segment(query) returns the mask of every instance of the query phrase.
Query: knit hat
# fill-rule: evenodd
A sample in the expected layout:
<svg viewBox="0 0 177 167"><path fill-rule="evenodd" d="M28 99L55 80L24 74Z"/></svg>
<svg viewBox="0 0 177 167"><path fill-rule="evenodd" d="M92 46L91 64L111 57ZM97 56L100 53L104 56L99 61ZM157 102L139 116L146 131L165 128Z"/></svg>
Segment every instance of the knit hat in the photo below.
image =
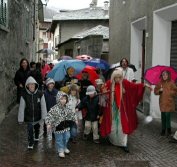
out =
<svg viewBox="0 0 177 167"><path fill-rule="evenodd" d="M55 82L52 78L48 78L46 81L46 86L47 86L52 83L55 84Z"/></svg>
<svg viewBox="0 0 177 167"><path fill-rule="evenodd" d="M95 81L96 85L104 84L102 79L96 79Z"/></svg>
<svg viewBox="0 0 177 167"><path fill-rule="evenodd" d="M86 95L90 95L96 93L95 87L91 85L87 87Z"/></svg>

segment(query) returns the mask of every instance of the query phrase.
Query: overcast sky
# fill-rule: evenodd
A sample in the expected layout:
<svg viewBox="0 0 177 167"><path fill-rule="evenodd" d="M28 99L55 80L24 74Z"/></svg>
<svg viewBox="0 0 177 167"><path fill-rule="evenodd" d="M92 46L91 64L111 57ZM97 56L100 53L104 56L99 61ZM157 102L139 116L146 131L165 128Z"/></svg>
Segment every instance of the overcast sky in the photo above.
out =
<svg viewBox="0 0 177 167"><path fill-rule="evenodd" d="M46 5L49 7L50 7L58 9L80 9L89 7L89 4L93 1L91 0L49 0L48 4ZM104 5L104 1L106 0L98 0L98 5L96 6L100 6L103 7ZM45 2L45 0L41 0L43 1L44 4Z"/></svg>

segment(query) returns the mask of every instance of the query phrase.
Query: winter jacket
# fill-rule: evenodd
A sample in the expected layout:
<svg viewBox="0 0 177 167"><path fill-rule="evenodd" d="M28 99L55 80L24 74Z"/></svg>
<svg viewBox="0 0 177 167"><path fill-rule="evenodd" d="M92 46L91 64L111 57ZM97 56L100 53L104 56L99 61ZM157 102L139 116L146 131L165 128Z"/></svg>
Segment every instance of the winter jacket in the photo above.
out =
<svg viewBox="0 0 177 167"><path fill-rule="evenodd" d="M80 90L80 99L82 100L86 95L86 90L89 85L93 85L90 80L86 79L82 80L79 80L80 88L81 92Z"/></svg>
<svg viewBox="0 0 177 167"><path fill-rule="evenodd" d="M92 122L97 121L98 118L96 118L100 115L99 106L99 97L97 96L92 97L94 98L90 98L90 96L86 96L76 108L79 108L77 109L81 110L85 108L87 111L85 118L85 120L90 121Z"/></svg>
<svg viewBox="0 0 177 167"><path fill-rule="evenodd" d="M36 69L35 70L31 70L28 72L28 76L32 76L36 81L39 85L41 87L43 83L42 75L40 71L41 70Z"/></svg>
<svg viewBox="0 0 177 167"><path fill-rule="evenodd" d="M77 79L77 78L73 76L71 78L69 75L65 75L64 79L62 81L62 86L66 86L68 82L69 84L73 79Z"/></svg>
<svg viewBox="0 0 177 167"><path fill-rule="evenodd" d="M175 84L171 81L161 81L160 83L156 85L154 91L155 95L159 95L159 104L161 112L171 112L175 111L175 96L177 96L177 88ZM159 91L161 87L163 88L163 92L162 93Z"/></svg>
<svg viewBox="0 0 177 167"><path fill-rule="evenodd" d="M24 91L20 100L20 103L18 117L18 122L31 122L33 123L38 122L42 119L45 119L47 113L45 99L43 94L41 93L43 92L38 91L38 85L34 78L33 77L29 77L26 82L25 86L26 90ZM27 85L30 83L35 83L36 85L36 89L33 93L28 90Z"/></svg>
<svg viewBox="0 0 177 167"><path fill-rule="evenodd" d="M21 67L16 73L14 79L15 84L18 88L20 84L24 85L22 86L25 87L25 83L28 77L29 71L30 70L23 70Z"/></svg>
<svg viewBox="0 0 177 167"><path fill-rule="evenodd" d="M49 111L55 104L56 106L56 98L58 91L58 90L54 88L52 91L49 91L47 88L44 93L46 103L47 111Z"/></svg>
<svg viewBox="0 0 177 167"><path fill-rule="evenodd" d="M70 125L71 127L73 122L74 123L76 121L75 117L75 113L73 113L67 102L65 106L63 106L61 105L60 100L63 95L67 95L63 92L59 91L57 94L56 100L57 104L51 108L47 115L46 120L45 118L45 123L52 126L54 131L60 131L62 132L70 129Z"/></svg>
<svg viewBox="0 0 177 167"><path fill-rule="evenodd" d="M49 65L47 64L45 64L41 69L41 73L43 81L45 78L47 73L51 71L49 70L51 70Z"/></svg>

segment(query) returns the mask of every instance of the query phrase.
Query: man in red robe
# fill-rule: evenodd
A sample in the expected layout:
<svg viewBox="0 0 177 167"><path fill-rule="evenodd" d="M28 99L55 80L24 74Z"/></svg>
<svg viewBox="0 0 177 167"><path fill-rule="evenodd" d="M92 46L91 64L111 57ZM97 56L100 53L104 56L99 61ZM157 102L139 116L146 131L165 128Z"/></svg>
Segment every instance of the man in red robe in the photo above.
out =
<svg viewBox="0 0 177 167"><path fill-rule="evenodd" d="M108 104L103 113L103 117L102 122L100 126L100 133L102 137L104 137L108 136L111 143L115 145L120 146L127 152L129 152L127 145L127 139L128 135L132 133L137 127L138 121L137 119L136 108L139 103L142 99L143 98L144 90L145 85L141 83L136 84L125 79L123 79L122 71L120 70L116 70L112 73L111 78L111 80L107 81L106 86L108 91L109 89L110 91L109 96L109 100Z"/></svg>

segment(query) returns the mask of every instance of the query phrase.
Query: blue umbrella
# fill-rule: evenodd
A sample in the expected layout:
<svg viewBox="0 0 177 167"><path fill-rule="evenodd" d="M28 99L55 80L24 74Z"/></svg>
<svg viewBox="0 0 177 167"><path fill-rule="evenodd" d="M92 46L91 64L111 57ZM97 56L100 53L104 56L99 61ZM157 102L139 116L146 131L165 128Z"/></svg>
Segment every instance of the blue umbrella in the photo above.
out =
<svg viewBox="0 0 177 167"><path fill-rule="evenodd" d="M85 64L91 66L95 67L96 68L101 68L99 69L106 70L107 71L110 67L110 65L104 60L97 58L92 59L87 61L84 61Z"/></svg>
<svg viewBox="0 0 177 167"><path fill-rule="evenodd" d="M74 60L62 60L54 66L54 68L47 74L47 78L52 78L56 81L60 81L64 79L64 78L67 73L66 70L67 72L67 68L72 67L75 69L75 73L74 74L76 75L80 73L85 67L86 66L84 62L80 60L76 60L72 59Z"/></svg>

